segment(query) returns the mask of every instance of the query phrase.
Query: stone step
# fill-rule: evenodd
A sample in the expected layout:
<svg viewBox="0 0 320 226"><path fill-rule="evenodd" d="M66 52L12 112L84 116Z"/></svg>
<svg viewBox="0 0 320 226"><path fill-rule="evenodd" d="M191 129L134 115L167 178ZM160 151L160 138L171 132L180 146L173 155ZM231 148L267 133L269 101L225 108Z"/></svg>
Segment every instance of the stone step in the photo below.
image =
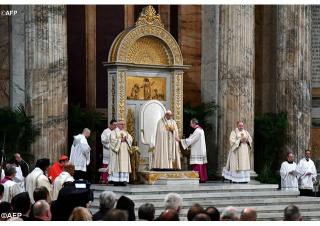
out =
<svg viewBox="0 0 320 226"><path fill-rule="evenodd" d="M266 184L261 185L241 184L225 184L219 185L211 184L213 185L183 186L147 185L139 185L123 187L100 185L92 185L91 188L98 194L106 190L121 194L151 194L149 193L156 194L166 194L172 192L176 192L180 194L185 193L196 193L203 192L201 193L212 192L218 192L225 191L223 192L240 191L274 191L278 189L278 185L264 185Z"/></svg>

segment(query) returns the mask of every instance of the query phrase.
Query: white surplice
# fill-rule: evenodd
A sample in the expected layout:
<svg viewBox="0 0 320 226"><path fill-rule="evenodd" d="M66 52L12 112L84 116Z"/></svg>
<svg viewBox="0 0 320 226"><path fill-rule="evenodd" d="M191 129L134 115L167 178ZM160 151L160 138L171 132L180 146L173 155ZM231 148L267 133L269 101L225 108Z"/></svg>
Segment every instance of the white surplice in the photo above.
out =
<svg viewBox="0 0 320 226"><path fill-rule="evenodd" d="M49 192L50 198L52 198L52 186L50 183L48 178L40 168L36 167L26 178L26 191L28 192L32 203L34 202L33 195L34 190L39 187L43 186L47 188Z"/></svg>
<svg viewBox="0 0 320 226"><path fill-rule="evenodd" d="M4 191L2 201L5 201L11 203L11 199L16 195L24 191L20 188L19 184L11 180L7 180L3 185L4 187Z"/></svg>
<svg viewBox="0 0 320 226"><path fill-rule="evenodd" d="M109 164L110 156L110 135L112 130L110 128L106 128L108 129L105 129L101 135L101 142L103 146L103 164Z"/></svg>
<svg viewBox="0 0 320 226"><path fill-rule="evenodd" d="M82 134L78 134L80 135L74 136L74 140L71 149L70 158L70 162L75 166L75 170L78 170L86 172L87 170L87 165L89 165L90 161L90 149L91 151L90 145L89 147L86 137Z"/></svg>
<svg viewBox="0 0 320 226"><path fill-rule="evenodd" d="M298 184L299 182L299 188L302 189L308 189L312 190L313 188L313 182L316 180L317 174L316 168L314 163L310 158L308 161L304 158L300 160L298 164L297 169L299 179ZM306 175L309 173L310 173L310 175Z"/></svg>
<svg viewBox="0 0 320 226"><path fill-rule="evenodd" d="M206 164L207 162L207 157L206 148L205 137L203 129L199 128L196 128L192 134L186 139L181 139L181 143L184 149L185 149L190 146L191 146L190 162L191 166L193 164Z"/></svg>
<svg viewBox="0 0 320 226"><path fill-rule="evenodd" d="M298 182L297 175L298 173L296 171L297 165L295 162L291 163L284 161L281 165L280 171L281 181L281 190L290 191L298 191ZM293 172L293 174L290 174L290 172Z"/></svg>

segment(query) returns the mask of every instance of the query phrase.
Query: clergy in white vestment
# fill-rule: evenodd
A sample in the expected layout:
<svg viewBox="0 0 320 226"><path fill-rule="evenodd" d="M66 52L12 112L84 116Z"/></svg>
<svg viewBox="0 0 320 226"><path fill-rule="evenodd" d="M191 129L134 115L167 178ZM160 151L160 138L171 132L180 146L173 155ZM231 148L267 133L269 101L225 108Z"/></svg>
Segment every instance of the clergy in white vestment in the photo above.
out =
<svg viewBox="0 0 320 226"><path fill-rule="evenodd" d="M103 132L101 135L101 142L103 146L103 156L102 169L103 167L106 171L101 173L100 179L100 183L108 183L108 171L107 169L109 164L110 154L110 139L111 131L115 129L117 126L117 121L113 119L112 119L109 124L109 127L103 131Z"/></svg>
<svg viewBox="0 0 320 226"><path fill-rule="evenodd" d="M152 169L181 169L179 144L175 139L179 137L178 128L176 122L172 119L173 113L169 110L167 110L164 117L159 120L157 124L154 153L153 156L153 162Z"/></svg>
<svg viewBox="0 0 320 226"><path fill-rule="evenodd" d="M109 181L113 181L115 186L125 186L129 181L129 173L131 173L130 153L130 149L132 145L133 140L131 135L125 130L125 123L122 119L117 122L117 128L112 131L110 137L110 150L109 173Z"/></svg>
<svg viewBox="0 0 320 226"><path fill-rule="evenodd" d="M91 164L90 163L90 151L91 149L87 141L87 138L89 138L91 133L89 129L85 128L82 133L75 136L74 135L74 140L71 149L70 157L70 161L75 167L75 173L74 177L76 180L81 179L87 179L87 174L86 176L87 169L87 165Z"/></svg>
<svg viewBox="0 0 320 226"><path fill-rule="evenodd" d="M53 190L52 201L57 200L59 193L59 192L62 188L65 182L72 182L74 181L74 177L75 168L73 164L69 162L68 163L64 165L64 169L62 173L57 177L56 178L53 184Z"/></svg>
<svg viewBox="0 0 320 226"><path fill-rule="evenodd" d="M34 202L33 193L35 189L42 186L46 187L49 192L50 198L51 200L52 198L52 186L47 176L47 172L50 165L50 160L46 158L41 159L37 160L36 165L34 169L26 178L26 191L29 193L30 199L32 203Z"/></svg>
<svg viewBox="0 0 320 226"><path fill-rule="evenodd" d="M191 127L196 130L186 139L178 139L176 140L181 141L181 146L182 144L183 149L187 149L190 145L191 147L190 160L190 164L192 167L193 171L197 171L199 174L201 184L208 180L207 171L207 159L206 146L204 130L199 126L198 120L194 118L195 119L191 119L190 123L190 127Z"/></svg>
<svg viewBox="0 0 320 226"><path fill-rule="evenodd" d="M237 128L232 131L229 138L230 144L230 148L226 165L223 169L222 175L224 178L237 183L246 183L250 181L250 173L251 169L250 164L250 159L252 147L252 139L248 131L244 129L244 125L243 121L237 121Z"/></svg>
<svg viewBox="0 0 320 226"><path fill-rule="evenodd" d="M298 180L297 176L298 174L296 170L297 166L297 165L294 161L294 155L292 152L288 152L287 156L287 160L282 163L281 166L280 170L281 182L281 190L288 191L298 191Z"/></svg>
<svg viewBox="0 0 320 226"><path fill-rule="evenodd" d="M317 176L317 171L314 163L311 159L311 151L309 150L305 150L305 157L300 160L297 167L298 177L298 181L300 193L300 195L305 196L311 196L313 195L312 190L313 192L313 185L316 180Z"/></svg>
<svg viewBox="0 0 320 226"><path fill-rule="evenodd" d="M1 183L4 187L4 191L2 199L2 201L5 201L10 203L12 198L16 195L22 192L23 192L18 183L15 182L14 179L16 175L17 172L15 166L11 164L6 164L4 172L5 172L5 176Z"/></svg>

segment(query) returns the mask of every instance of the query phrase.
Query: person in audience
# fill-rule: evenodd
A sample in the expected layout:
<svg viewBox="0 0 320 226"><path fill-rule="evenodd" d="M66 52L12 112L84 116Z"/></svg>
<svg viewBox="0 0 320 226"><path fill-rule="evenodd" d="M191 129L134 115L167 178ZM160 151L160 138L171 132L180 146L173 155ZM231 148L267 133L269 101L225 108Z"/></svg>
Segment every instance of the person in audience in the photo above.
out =
<svg viewBox="0 0 320 226"><path fill-rule="evenodd" d="M227 207L222 211L220 218L221 221L238 221L239 219L239 214L236 208L231 206Z"/></svg>
<svg viewBox="0 0 320 226"><path fill-rule="evenodd" d="M209 217L206 213L199 213L195 215L193 219L193 221L211 221L210 215Z"/></svg>
<svg viewBox="0 0 320 226"><path fill-rule="evenodd" d="M205 211L211 219L211 221L220 221L220 213L218 209L216 207L210 206L211 207L207 207Z"/></svg>
<svg viewBox="0 0 320 226"><path fill-rule="evenodd" d="M116 195L114 192L110 191L105 191L101 193L99 197L100 206L99 207L99 211L93 215L93 221L96 221L103 220L108 211L114 208L116 201Z"/></svg>
<svg viewBox="0 0 320 226"><path fill-rule="evenodd" d="M117 209L111 209L110 212L109 210L103 220L106 221L128 221L128 215L127 211L125 211Z"/></svg>
<svg viewBox="0 0 320 226"><path fill-rule="evenodd" d="M50 200L51 199L52 193L52 187L50 182L47 176L46 177L46 173L50 165L50 160L46 158L41 159L37 160L35 168L26 178L26 190L29 194L32 204L34 201L33 193L35 189L42 186L46 187L49 192L50 196Z"/></svg>
<svg viewBox="0 0 320 226"><path fill-rule="evenodd" d="M179 217L179 213L174 209L166 209L165 211L161 213L161 215L155 220L162 221L180 221Z"/></svg>
<svg viewBox="0 0 320 226"><path fill-rule="evenodd" d="M5 167L5 178L0 182L2 183L4 187L4 191L2 199L2 201L11 202L12 198L16 195L22 192L22 190L18 183L15 182L14 179L16 175L16 168L15 166L11 164L7 164Z"/></svg>
<svg viewBox="0 0 320 226"><path fill-rule="evenodd" d="M31 203L30 198L28 192L23 192L13 197L11 203L13 210L13 212L17 213L21 213L23 215L20 217L23 221L27 221L29 220L29 216L31 209Z"/></svg>
<svg viewBox="0 0 320 226"><path fill-rule="evenodd" d="M75 207L83 207L88 208L89 204L92 200L92 194L90 189L80 188L76 188L74 183L72 182L66 182L63 187L60 191L57 200L52 203L52 220L55 221L67 221L69 218L72 212Z"/></svg>
<svg viewBox="0 0 320 226"><path fill-rule="evenodd" d="M36 202L33 207L32 210L34 217L32 220L35 221L51 221L52 216L51 214L50 205L44 200L40 200Z"/></svg>
<svg viewBox="0 0 320 226"><path fill-rule="evenodd" d="M298 180L300 195L303 196L313 196L313 187L317 177L317 171L314 163L311 159L311 151L309 150L305 150L305 157L300 160L297 166L296 172L297 170L298 174Z"/></svg>
<svg viewBox="0 0 320 226"><path fill-rule="evenodd" d="M284 221L302 221L303 219L301 215L300 211L298 207L294 205L291 205L287 206L284 210Z"/></svg>
<svg viewBox="0 0 320 226"><path fill-rule="evenodd" d="M53 198L51 199L55 200L58 198L59 192L63 186L65 182L72 182L74 181L74 177L75 167L72 163L69 162L64 165L64 171L57 177L56 178L53 184Z"/></svg>
<svg viewBox="0 0 320 226"><path fill-rule="evenodd" d="M192 221L195 216L200 213L205 213L204 209L203 208L200 204L196 203L194 204L190 207L188 211L187 216L188 221Z"/></svg>
<svg viewBox="0 0 320 226"><path fill-rule="evenodd" d="M83 207L78 207L74 208L69 218L69 221L92 221L92 215L88 209Z"/></svg>
<svg viewBox="0 0 320 226"><path fill-rule="evenodd" d="M60 159L52 165L53 166L49 168L48 172L48 176L53 184L54 180L55 182L56 177L57 177L64 171L64 167L68 162L68 157L65 155L61 155Z"/></svg>
<svg viewBox="0 0 320 226"><path fill-rule="evenodd" d="M149 203L144 203L146 204L141 205L138 210L138 214L139 220L153 221L155 217L155 208L153 204Z"/></svg>
<svg viewBox="0 0 320 226"><path fill-rule="evenodd" d="M129 198L125 196L121 196L117 202L116 207L116 209L125 210L128 212L128 220L131 221L135 221L136 217L135 216L135 211L134 207L135 205L133 201Z"/></svg>
<svg viewBox="0 0 320 226"><path fill-rule="evenodd" d="M294 156L293 152L289 151L287 154L287 160L282 163L281 166L280 170L281 182L281 190L288 191L298 191L298 177L297 179L298 174L296 170L297 166L295 162L294 161Z"/></svg>
<svg viewBox="0 0 320 226"><path fill-rule="evenodd" d="M178 214L180 213L182 205L183 200L181 196L179 194L175 193L171 193L167 194L164 200L164 203L165 209L172 209L176 210Z"/></svg>
<svg viewBox="0 0 320 226"><path fill-rule="evenodd" d="M33 194L34 200L34 202L36 202L40 200L44 200L48 202L50 205L51 201L51 200L49 192L47 188L43 186L39 187L38 187L34 190Z"/></svg>
<svg viewBox="0 0 320 226"><path fill-rule="evenodd" d="M74 135L74 140L71 149L70 157L70 161L75 167L75 173L74 178L77 180L82 179L86 180L87 178L87 167L90 163L90 153L91 149L89 145L87 140L90 136L91 132L88 128L84 128L82 133L75 136Z"/></svg>
<svg viewBox="0 0 320 226"><path fill-rule="evenodd" d="M255 209L251 208L245 208L241 211L240 220L243 221L256 221L257 219L257 213Z"/></svg>

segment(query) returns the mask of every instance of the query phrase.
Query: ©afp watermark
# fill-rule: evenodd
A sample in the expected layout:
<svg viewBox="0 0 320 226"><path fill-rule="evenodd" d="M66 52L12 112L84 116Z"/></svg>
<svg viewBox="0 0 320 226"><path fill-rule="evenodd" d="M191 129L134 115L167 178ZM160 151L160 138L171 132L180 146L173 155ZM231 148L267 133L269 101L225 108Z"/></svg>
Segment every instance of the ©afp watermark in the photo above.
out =
<svg viewBox="0 0 320 226"><path fill-rule="evenodd" d="M14 16L19 12L17 10L0 10L0 16Z"/></svg>
<svg viewBox="0 0 320 226"><path fill-rule="evenodd" d="M22 213L18 213L15 212L11 213L1 213L1 217L0 218L5 219L13 218L17 218L22 216Z"/></svg>

